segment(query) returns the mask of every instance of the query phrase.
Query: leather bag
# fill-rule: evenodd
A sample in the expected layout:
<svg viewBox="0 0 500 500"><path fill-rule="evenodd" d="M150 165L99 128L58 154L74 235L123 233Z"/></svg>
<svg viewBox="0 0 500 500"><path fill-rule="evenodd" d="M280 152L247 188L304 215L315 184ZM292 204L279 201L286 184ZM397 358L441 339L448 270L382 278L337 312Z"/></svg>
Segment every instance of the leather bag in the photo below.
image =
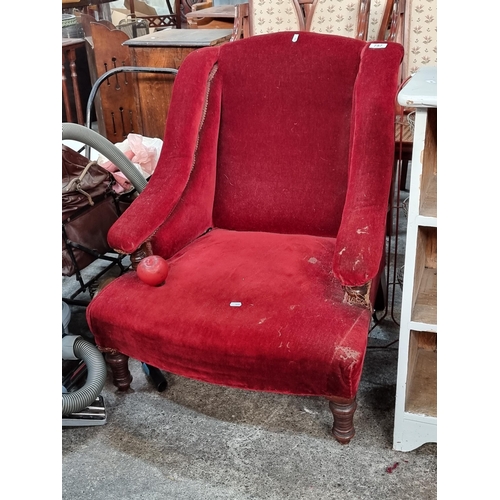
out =
<svg viewBox="0 0 500 500"><path fill-rule="evenodd" d="M107 241L107 234L110 227L118 218L121 212L113 186L114 180L111 173L67 146L62 145L62 221L63 225L62 248L62 275L71 276L86 267L101 255L111 251Z"/></svg>

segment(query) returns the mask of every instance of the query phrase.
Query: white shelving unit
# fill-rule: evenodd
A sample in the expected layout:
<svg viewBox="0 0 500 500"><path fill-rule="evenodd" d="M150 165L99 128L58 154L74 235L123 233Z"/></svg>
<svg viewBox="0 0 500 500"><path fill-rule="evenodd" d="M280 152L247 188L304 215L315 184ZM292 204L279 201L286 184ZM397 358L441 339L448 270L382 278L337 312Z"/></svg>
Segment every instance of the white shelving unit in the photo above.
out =
<svg viewBox="0 0 500 500"><path fill-rule="evenodd" d="M398 94L398 103L405 107L416 108L410 186L401 314L393 449L401 451L411 451L428 442L437 442L437 67L424 67L417 71Z"/></svg>

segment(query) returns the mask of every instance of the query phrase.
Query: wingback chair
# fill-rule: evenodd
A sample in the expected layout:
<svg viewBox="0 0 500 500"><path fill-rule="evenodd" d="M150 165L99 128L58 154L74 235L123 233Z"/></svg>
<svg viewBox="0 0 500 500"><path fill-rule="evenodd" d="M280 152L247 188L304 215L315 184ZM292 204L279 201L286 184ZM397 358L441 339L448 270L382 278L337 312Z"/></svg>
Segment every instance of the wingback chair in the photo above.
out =
<svg viewBox="0 0 500 500"><path fill-rule="evenodd" d="M374 44L346 37L304 32L284 32L251 37L220 46L200 49L187 56L176 77L161 155L155 171L144 190L108 232L110 247L129 255L137 268L148 254L162 256L170 267L164 285L149 286L131 269L98 292L87 309L88 324L96 342L112 367L115 385L123 391L130 387L129 357L173 373L211 383L249 390L324 397L328 400L334 417L333 434L340 443L348 443L354 434L353 418L366 349L377 280L382 268L394 150L394 104L403 49L398 43Z"/></svg>

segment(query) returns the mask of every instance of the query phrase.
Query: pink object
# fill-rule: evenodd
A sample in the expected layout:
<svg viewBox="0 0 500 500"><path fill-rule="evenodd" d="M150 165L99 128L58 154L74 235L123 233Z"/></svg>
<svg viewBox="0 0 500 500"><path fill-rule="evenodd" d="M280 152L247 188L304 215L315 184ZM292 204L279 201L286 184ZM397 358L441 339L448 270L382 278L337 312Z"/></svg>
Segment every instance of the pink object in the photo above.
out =
<svg viewBox="0 0 500 500"><path fill-rule="evenodd" d="M399 466L399 462L395 462L392 466L387 467L386 470L387 473L391 473Z"/></svg>
<svg viewBox="0 0 500 500"><path fill-rule="evenodd" d="M155 139L141 136L143 135L130 133L125 141L115 144L136 167L147 178L154 172L163 142L161 139ZM131 189L132 185L125 175L120 171L116 165L106 158L102 157L98 161L99 165L111 172L116 182L113 189L118 193Z"/></svg>

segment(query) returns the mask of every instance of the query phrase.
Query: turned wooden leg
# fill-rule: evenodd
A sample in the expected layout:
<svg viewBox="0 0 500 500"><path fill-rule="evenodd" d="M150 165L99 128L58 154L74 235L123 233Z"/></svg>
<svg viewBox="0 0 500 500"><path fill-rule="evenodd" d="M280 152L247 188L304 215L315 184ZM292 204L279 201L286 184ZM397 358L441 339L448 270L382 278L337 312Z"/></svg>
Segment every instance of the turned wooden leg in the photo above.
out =
<svg viewBox="0 0 500 500"><path fill-rule="evenodd" d="M132 381L132 377L128 367L128 361L129 357L118 352L105 352L105 359L111 368L113 377L113 384L117 387L119 391L127 391L130 387Z"/></svg>
<svg viewBox="0 0 500 500"><path fill-rule="evenodd" d="M354 413L357 406L355 399L336 398L328 398L329 402L329 407L332 412L334 420L332 432L337 441L343 444L347 444L354 436L355 432L353 422Z"/></svg>

